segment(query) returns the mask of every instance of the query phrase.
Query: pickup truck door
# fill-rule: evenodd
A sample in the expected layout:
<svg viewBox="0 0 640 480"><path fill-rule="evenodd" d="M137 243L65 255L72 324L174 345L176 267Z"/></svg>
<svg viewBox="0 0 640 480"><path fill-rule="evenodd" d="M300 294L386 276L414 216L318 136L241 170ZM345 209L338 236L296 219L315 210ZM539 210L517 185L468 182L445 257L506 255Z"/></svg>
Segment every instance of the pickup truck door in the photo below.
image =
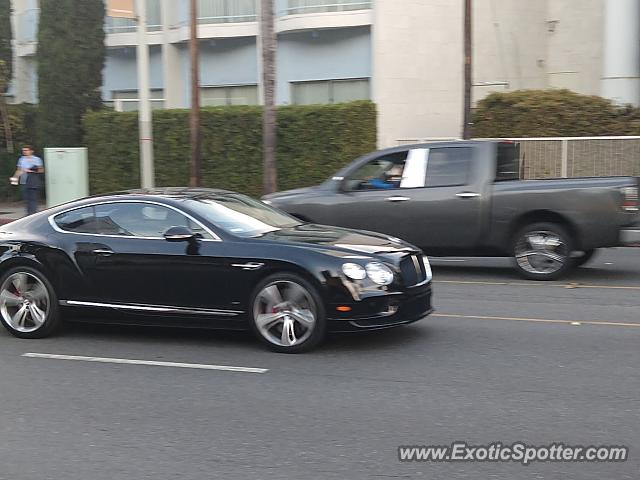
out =
<svg viewBox="0 0 640 480"><path fill-rule="evenodd" d="M426 249L456 250L473 248L478 245L481 231L482 198L483 192L481 176L477 173L475 168L479 162L474 162L473 154L481 150L466 146L448 146L429 149L425 183L424 187L414 190L407 207L409 214L420 218L419 234L420 238L418 245Z"/></svg>
<svg viewBox="0 0 640 480"><path fill-rule="evenodd" d="M416 149L403 152L406 158L401 182L391 188L368 190L350 190L353 186L348 176L345 180L346 186L338 196L334 205L329 205L326 211L328 218L322 218L323 222L349 227L381 232L401 238L425 249L449 249L454 250L475 247L480 233L481 193L479 185L474 185L473 156L474 149L469 147L448 146L429 149ZM384 155L369 162L379 162L385 159ZM395 162L399 153L393 153Z"/></svg>

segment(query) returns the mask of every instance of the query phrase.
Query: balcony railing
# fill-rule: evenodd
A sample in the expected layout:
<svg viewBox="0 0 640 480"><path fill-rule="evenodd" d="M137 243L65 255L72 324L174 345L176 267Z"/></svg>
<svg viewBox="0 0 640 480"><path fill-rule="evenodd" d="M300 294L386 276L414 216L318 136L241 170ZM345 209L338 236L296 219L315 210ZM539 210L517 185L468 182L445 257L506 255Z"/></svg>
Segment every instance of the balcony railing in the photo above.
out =
<svg viewBox="0 0 640 480"><path fill-rule="evenodd" d="M289 0L287 8L281 14L286 15L331 12L337 12L359 10L368 9L372 9L372 0Z"/></svg>
<svg viewBox="0 0 640 480"><path fill-rule="evenodd" d="M257 21L256 0L199 0L198 11L199 15L198 22L201 24L226 23L251 22Z"/></svg>
<svg viewBox="0 0 640 480"><path fill-rule="evenodd" d="M118 112L123 112L138 111L139 107L139 100L136 98L129 98L125 99L118 99L108 100L103 102L104 105L113 109ZM164 109L165 104L165 100L162 98L155 99L150 99L151 108L154 110Z"/></svg>
<svg viewBox="0 0 640 480"><path fill-rule="evenodd" d="M135 32L137 28L137 20L128 18L107 17L105 23L105 32L109 34ZM147 20L147 31L161 31L163 27L162 28L161 4L160 0L146 0Z"/></svg>
<svg viewBox="0 0 640 480"><path fill-rule="evenodd" d="M105 32L109 34L125 33L136 32L137 28L137 21L134 19L124 18L106 17ZM150 23L147 24L147 31L159 31L163 29L162 25L156 22Z"/></svg>

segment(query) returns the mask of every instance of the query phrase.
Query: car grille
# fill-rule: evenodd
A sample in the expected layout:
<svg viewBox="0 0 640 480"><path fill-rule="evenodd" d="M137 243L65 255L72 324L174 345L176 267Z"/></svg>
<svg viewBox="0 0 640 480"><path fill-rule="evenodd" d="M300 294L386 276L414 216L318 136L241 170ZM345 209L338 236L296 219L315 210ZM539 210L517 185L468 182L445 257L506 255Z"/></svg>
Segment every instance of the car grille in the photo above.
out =
<svg viewBox="0 0 640 480"><path fill-rule="evenodd" d="M422 255L411 255L402 259L400 265L401 274L404 285L408 287L416 285L425 281L426 279L426 271L423 260Z"/></svg>

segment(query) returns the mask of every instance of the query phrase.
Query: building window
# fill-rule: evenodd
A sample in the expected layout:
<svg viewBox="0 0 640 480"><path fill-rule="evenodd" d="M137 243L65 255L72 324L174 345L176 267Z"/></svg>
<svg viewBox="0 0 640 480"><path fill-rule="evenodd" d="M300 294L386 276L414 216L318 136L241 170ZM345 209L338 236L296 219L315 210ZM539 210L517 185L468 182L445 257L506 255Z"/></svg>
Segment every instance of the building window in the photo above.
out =
<svg viewBox="0 0 640 480"><path fill-rule="evenodd" d="M201 106L218 106L241 105L258 105L258 90L257 85L242 85L240 86L213 86L201 88Z"/></svg>
<svg viewBox="0 0 640 480"><path fill-rule="evenodd" d="M123 91L112 91L112 100L104 103L107 105L112 107L117 111L121 112L132 111L137 111L139 108L138 90L125 90ZM151 105L152 109L164 109L164 91L161 89L152 89L150 92Z"/></svg>
<svg viewBox="0 0 640 480"><path fill-rule="evenodd" d="M137 23L135 19L114 17L106 17L105 32L109 34L135 32L137 28ZM158 31L162 30L161 0L146 0L147 4L147 31Z"/></svg>
<svg viewBox="0 0 640 480"><path fill-rule="evenodd" d="M287 7L284 13L286 15L311 13L332 12L349 11L353 10L370 9L372 5L372 0L288 0Z"/></svg>
<svg viewBox="0 0 640 480"><path fill-rule="evenodd" d="M256 5L256 0L199 0L198 8L198 21L202 24L221 23L252 22L257 20Z"/></svg>
<svg viewBox="0 0 640 480"><path fill-rule="evenodd" d="M328 104L341 103L359 100L366 100L370 99L370 90L369 79L346 79L342 80L309 81L301 82L292 82L291 86L292 90L292 103L301 105L318 104Z"/></svg>

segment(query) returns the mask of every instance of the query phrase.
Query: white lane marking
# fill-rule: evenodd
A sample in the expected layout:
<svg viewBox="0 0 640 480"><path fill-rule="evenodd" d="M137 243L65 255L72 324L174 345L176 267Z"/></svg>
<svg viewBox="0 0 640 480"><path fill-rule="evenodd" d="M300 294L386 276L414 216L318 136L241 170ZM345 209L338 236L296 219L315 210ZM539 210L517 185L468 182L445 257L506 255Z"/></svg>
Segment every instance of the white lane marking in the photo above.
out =
<svg viewBox="0 0 640 480"><path fill-rule="evenodd" d="M519 321L526 322L562 324L577 325L615 326L620 327L631 327L640 328L640 323L613 322L603 321L568 320L550 319L519 317L484 316L478 315L463 315L440 313L433 313L431 317L452 318L479 320Z"/></svg>
<svg viewBox="0 0 640 480"><path fill-rule="evenodd" d="M117 364L125 364L182 368L209 370L213 370L248 373L258 373L260 374L268 372L268 369L258 368L218 365L198 364L154 361L131 359L96 357L67 355L36 353L23 353L22 357L62 360L68 360Z"/></svg>

